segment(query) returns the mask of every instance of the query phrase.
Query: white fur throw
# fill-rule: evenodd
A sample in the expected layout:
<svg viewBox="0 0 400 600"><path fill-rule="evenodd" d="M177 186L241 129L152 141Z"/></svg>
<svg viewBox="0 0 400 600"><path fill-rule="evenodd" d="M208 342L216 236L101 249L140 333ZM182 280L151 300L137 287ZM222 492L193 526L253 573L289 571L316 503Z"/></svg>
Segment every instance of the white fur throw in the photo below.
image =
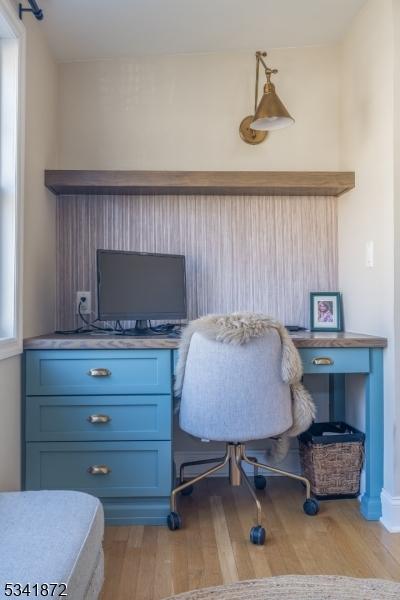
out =
<svg viewBox="0 0 400 600"><path fill-rule="evenodd" d="M307 429L311 424L315 416L315 406L310 395L301 382L303 371L300 356L284 326L279 322L263 314L251 313L234 313L226 315L208 315L193 321L185 328L180 344L175 383L175 394L179 399L181 395L185 371L186 360L192 335L196 332L208 338L222 343L235 344L241 344L248 343L252 338L261 337L274 328L279 334L282 346L282 357L281 372L283 382L289 384L291 389L293 423L289 430L273 441L268 449L270 457L278 462L286 456L289 448L289 437L295 437Z"/></svg>

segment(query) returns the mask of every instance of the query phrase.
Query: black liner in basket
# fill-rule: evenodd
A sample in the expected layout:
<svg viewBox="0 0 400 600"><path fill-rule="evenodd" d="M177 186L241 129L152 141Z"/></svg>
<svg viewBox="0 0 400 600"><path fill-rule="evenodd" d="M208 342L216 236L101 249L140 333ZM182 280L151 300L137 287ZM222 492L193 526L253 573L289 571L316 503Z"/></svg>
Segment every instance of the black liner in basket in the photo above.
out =
<svg viewBox="0 0 400 600"><path fill-rule="evenodd" d="M364 455L364 448L365 434L343 422L331 422L329 423L315 423L305 432L299 436L300 461L303 475L310 480L312 493L318 498L323 499L353 498L359 496L360 478Z"/></svg>

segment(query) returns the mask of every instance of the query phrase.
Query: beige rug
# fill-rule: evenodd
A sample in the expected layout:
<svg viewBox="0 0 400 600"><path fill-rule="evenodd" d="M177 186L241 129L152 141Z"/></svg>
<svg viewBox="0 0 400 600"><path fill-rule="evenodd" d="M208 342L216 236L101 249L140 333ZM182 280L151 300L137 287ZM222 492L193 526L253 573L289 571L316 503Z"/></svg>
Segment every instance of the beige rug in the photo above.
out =
<svg viewBox="0 0 400 600"><path fill-rule="evenodd" d="M165 600L218 600L364 600L400 600L400 583L377 579L361 579L333 576L294 576L273 577L262 579L240 582L233 584L196 590L173 596Z"/></svg>

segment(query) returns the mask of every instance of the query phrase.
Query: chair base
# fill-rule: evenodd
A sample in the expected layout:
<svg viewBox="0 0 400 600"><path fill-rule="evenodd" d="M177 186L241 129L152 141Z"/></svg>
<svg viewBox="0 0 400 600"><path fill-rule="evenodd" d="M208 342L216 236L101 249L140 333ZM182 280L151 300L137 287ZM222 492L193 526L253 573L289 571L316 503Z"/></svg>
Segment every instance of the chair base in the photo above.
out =
<svg viewBox="0 0 400 600"><path fill-rule="evenodd" d="M309 480L304 477L259 462L253 457L247 457L245 449L245 445L241 443L227 443L224 457L220 458L213 458L197 461L188 462L181 465L180 470L179 485L173 489L170 499L171 514L178 515L177 510L177 495L181 493L185 494L185 489L190 495L192 486L200 481L224 468L227 464L229 467L229 477L231 485L238 486L244 482L256 505L257 513L257 517L256 526L252 528L250 535L251 541L256 544L264 544L265 532L262 527L262 512L261 505L252 485L243 468L243 463L250 464L254 469L254 475L257 489L262 489L266 485L261 485L261 481L256 478L262 478L258 473L258 469L264 469L300 481L305 485L306 493L306 500L303 506L304 512L309 515L313 515L317 514L319 507L318 502L313 498L311 498L311 489ZM187 481L184 480L184 471L186 467L197 465L218 463L203 473ZM179 526L169 529L178 529L182 525L179 517Z"/></svg>

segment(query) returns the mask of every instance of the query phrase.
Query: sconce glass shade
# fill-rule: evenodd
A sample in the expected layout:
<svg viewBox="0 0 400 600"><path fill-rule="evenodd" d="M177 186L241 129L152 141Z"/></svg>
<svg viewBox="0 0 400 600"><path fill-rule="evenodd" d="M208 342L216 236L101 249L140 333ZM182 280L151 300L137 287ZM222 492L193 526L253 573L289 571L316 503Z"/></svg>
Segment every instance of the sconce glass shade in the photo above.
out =
<svg viewBox="0 0 400 600"><path fill-rule="evenodd" d="M260 101L255 114L254 119L250 125L251 130L262 131L277 130L291 125L295 122L276 93L274 84L267 82L264 87L264 93Z"/></svg>

